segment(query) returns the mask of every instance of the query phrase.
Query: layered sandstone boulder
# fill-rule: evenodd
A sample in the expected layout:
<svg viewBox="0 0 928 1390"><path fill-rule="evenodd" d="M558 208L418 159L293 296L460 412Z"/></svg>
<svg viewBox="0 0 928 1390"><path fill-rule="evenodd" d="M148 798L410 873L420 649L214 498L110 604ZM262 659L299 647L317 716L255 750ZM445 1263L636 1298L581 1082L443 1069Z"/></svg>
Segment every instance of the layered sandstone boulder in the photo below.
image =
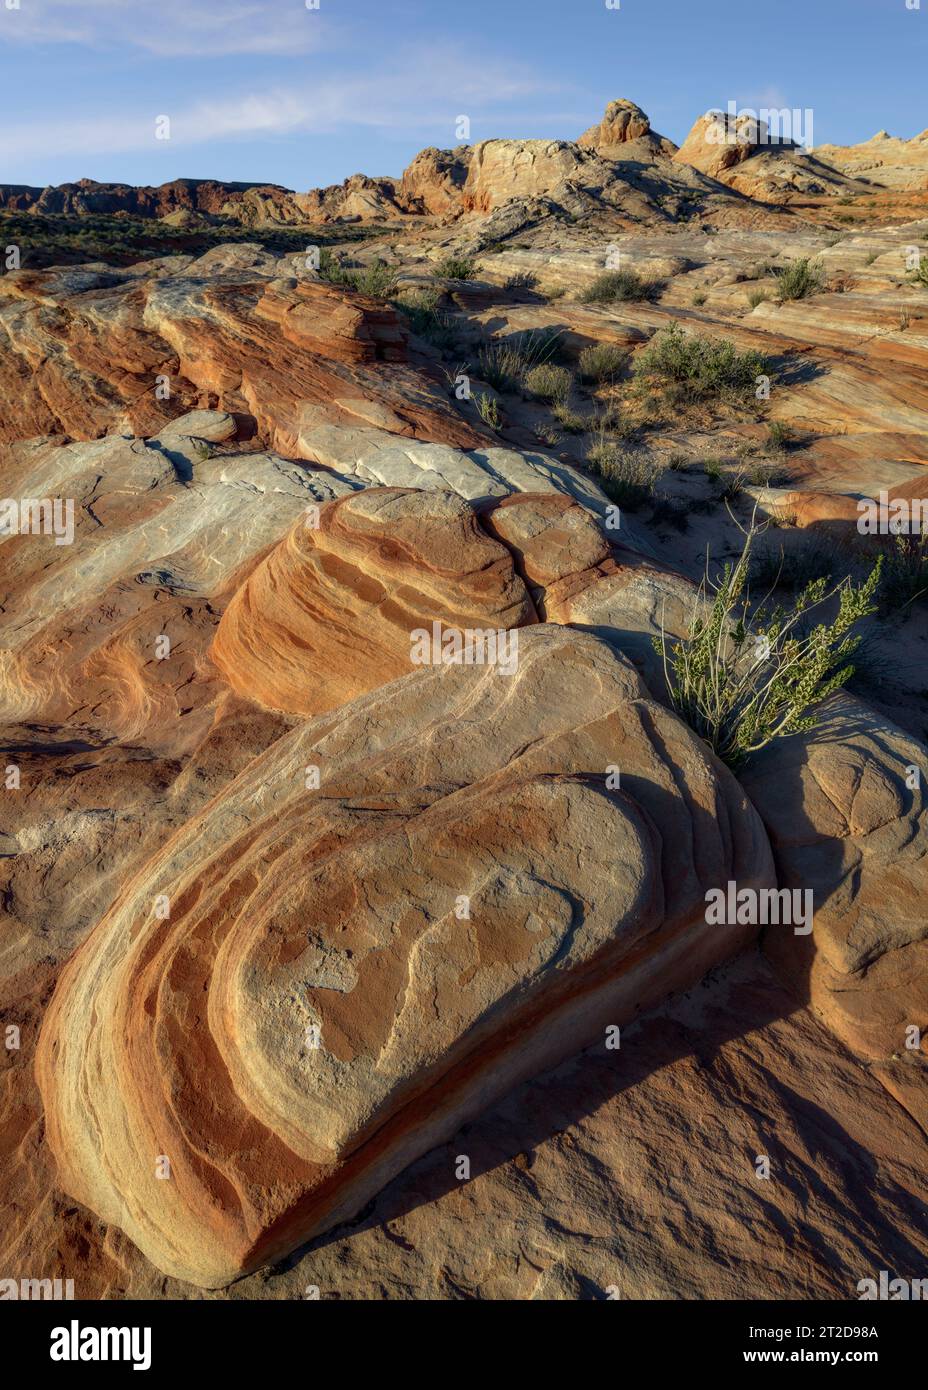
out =
<svg viewBox="0 0 928 1390"><path fill-rule="evenodd" d="M507 549L482 531L472 508L453 492L378 488L346 496L302 518L235 594L221 622L210 654L234 690L270 708L305 715L319 714L412 671L412 634L436 623L459 630L506 630L537 621L536 611Z"/></svg>
<svg viewBox="0 0 928 1390"><path fill-rule="evenodd" d="M521 632L517 670L433 665L287 733L172 838L131 882L63 973L44 1021L36 1062L49 1138L65 1191L124 1232L164 1272L209 1287L221 1286L357 1212L393 1175L507 1090L683 986L744 944L752 928L705 924L706 891L733 878L746 887L772 884L773 868L761 823L735 781L677 719L649 700L629 665L594 637L543 624Z"/></svg>
<svg viewBox="0 0 928 1390"><path fill-rule="evenodd" d="M766 951L800 995L855 1054L865 1061L928 1130L928 913L928 864L925 857L928 816L923 782L928 768L928 748L850 694L832 697L820 727L770 747L747 769L742 780L768 828L782 886L813 891L814 929L808 936L770 931Z"/></svg>

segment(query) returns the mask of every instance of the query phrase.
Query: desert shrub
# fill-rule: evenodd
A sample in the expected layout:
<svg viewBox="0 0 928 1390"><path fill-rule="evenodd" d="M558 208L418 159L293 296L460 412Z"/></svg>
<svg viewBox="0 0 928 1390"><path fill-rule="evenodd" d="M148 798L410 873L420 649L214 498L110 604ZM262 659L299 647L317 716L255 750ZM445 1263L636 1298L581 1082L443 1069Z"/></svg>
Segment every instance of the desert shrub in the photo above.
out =
<svg viewBox="0 0 928 1390"><path fill-rule="evenodd" d="M353 285L359 292L377 298L388 299L395 293L397 285L397 269L379 259L372 264L353 273Z"/></svg>
<svg viewBox="0 0 928 1390"><path fill-rule="evenodd" d="M408 320L413 331L418 334L433 323L437 313L441 298L440 293L435 289L424 287L408 291L396 300L396 306Z"/></svg>
<svg viewBox="0 0 928 1390"><path fill-rule="evenodd" d="M534 431L535 437L543 444L548 447L553 448L562 442L562 436L552 422L542 422L535 426Z"/></svg>
<svg viewBox="0 0 928 1390"><path fill-rule="evenodd" d="M597 343L583 349L579 355L578 366L580 378L583 382L600 384L613 380L619 375L627 363L629 355L627 351L614 345L605 343Z"/></svg>
<svg viewBox="0 0 928 1390"><path fill-rule="evenodd" d="M503 340L493 340L480 349L478 356L478 374L498 391L517 391L526 367L524 355L512 343Z"/></svg>
<svg viewBox="0 0 928 1390"><path fill-rule="evenodd" d="M589 428L589 422L586 417L573 410L564 400L555 403L553 407L553 414L555 418L565 431L570 434L582 434Z"/></svg>
<svg viewBox="0 0 928 1390"><path fill-rule="evenodd" d="M692 305L695 307L701 307L707 302L707 295L705 291L700 290L694 292L692 296Z"/></svg>
<svg viewBox="0 0 928 1390"><path fill-rule="evenodd" d="M760 304L768 300L768 295L766 291L759 288L755 288L748 293L747 300L749 307L753 310Z"/></svg>
<svg viewBox="0 0 928 1390"><path fill-rule="evenodd" d="M653 500L651 515L649 519L650 525L657 527L669 526L682 533L688 530L689 520L689 509L687 505L666 495L659 495Z"/></svg>
<svg viewBox="0 0 928 1390"><path fill-rule="evenodd" d="M833 578L847 574L853 561L851 554L835 543L812 532L803 533L796 545L786 548L782 545L760 549L752 554L749 574L751 589L757 595L764 596L776 589L794 592L801 591L816 581L831 582Z"/></svg>
<svg viewBox="0 0 928 1390"><path fill-rule="evenodd" d="M634 270L613 270L604 272L589 286L580 293L578 297L580 303L604 303L620 301L642 301L653 297L658 288L655 282L644 281Z"/></svg>
<svg viewBox="0 0 928 1390"><path fill-rule="evenodd" d="M455 280L468 280L472 279L477 269L476 258L451 255L447 257L437 264L435 268L436 274L443 278Z"/></svg>
<svg viewBox="0 0 928 1390"><path fill-rule="evenodd" d="M587 463L596 474L603 490L610 499L625 510L634 511L641 507L653 496L657 477L657 472L651 459L645 454L622 449L615 443L599 439L588 450Z"/></svg>
<svg viewBox="0 0 928 1390"><path fill-rule="evenodd" d="M532 330L512 335L505 339L492 339L481 348L478 354L479 374L497 390L513 392L525 385L528 374L537 366L550 364L559 353L562 337L561 331Z"/></svg>
<svg viewBox="0 0 928 1390"><path fill-rule="evenodd" d="M781 301L789 301L801 299L822 289L823 285L823 276L821 267L806 257L795 260L777 274L777 288L778 296Z"/></svg>
<svg viewBox="0 0 928 1390"><path fill-rule="evenodd" d="M323 248L320 255L319 273L322 278L330 283L352 289L372 297L386 299L390 298L396 293L398 274L396 268L379 259L367 266L348 267L341 264L327 248Z"/></svg>
<svg viewBox="0 0 928 1390"><path fill-rule="evenodd" d="M859 620L875 610L875 598L883 561L878 561L863 584L856 586L848 576L829 589L825 577L809 582L787 606L751 611L749 584L753 545L759 530L752 525L737 563L727 562L720 577L711 582L707 570L697 595L685 638L672 638L663 629L654 646L663 659L666 684L673 707L730 767L736 768L750 755L778 738L816 726L815 706L846 683L855 670L850 660L861 640L851 631ZM839 609L829 620L809 625L810 614L836 595Z"/></svg>
<svg viewBox="0 0 928 1390"><path fill-rule="evenodd" d="M522 271L511 274L504 282L503 286L504 290L533 289L537 286L537 276L530 272Z"/></svg>
<svg viewBox="0 0 928 1390"><path fill-rule="evenodd" d="M524 360L527 368L542 363L558 361L564 354L564 329L545 329L539 328L520 332L512 336L509 341L517 348Z"/></svg>
<svg viewBox="0 0 928 1390"><path fill-rule="evenodd" d="M921 257L917 268L910 272L910 278L913 283L928 286L928 258Z"/></svg>
<svg viewBox="0 0 928 1390"><path fill-rule="evenodd" d="M910 535L899 535L892 538L892 544L887 550L885 556L885 575L880 594L881 608L887 615L902 612L912 604L928 595L928 532Z"/></svg>
<svg viewBox="0 0 928 1390"><path fill-rule="evenodd" d="M620 400L612 398L595 416L591 422L591 427L595 429L600 438L612 435L626 440L638 433L638 427Z"/></svg>
<svg viewBox="0 0 928 1390"><path fill-rule="evenodd" d="M499 431L502 426L502 416L499 403L495 398L484 392L475 394L473 398L478 413L482 421L495 431Z"/></svg>
<svg viewBox="0 0 928 1390"><path fill-rule="evenodd" d="M412 332L443 352L448 352L458 348L457 333L452 317L440 309L441 295L435 289L423 288L408 293L394 301L395 306L408 321Z"/></svg>
<svg viewBox="0 0 928 1390"><path fill-rule="evenodd" d="M570 391L572 380L570 372L564 367L549 362L545 362L529 368L526 372L523 379L526 390L539 400L549 402L565 401Z"/></svg>
<svg viewBox="0 0 928 1390"><path fill-rule="evenodd" d="M655 378L682 388L685 396L695 400L746 392L754 387L757 376L770 374L769 361L760 353L752 350L740 352L730 340L718 340L687 333L675 322L656 335L637 356L634 365L634 374L639 383Z"/></svg>
<svg viewBox="0 0 928 1390"><path fill-rule="evenodd" d="M794 441L793 432L788 425L780 421L773 421L768 424L768 435L767 446L770 450L781 453L786 451Z"/></svg>

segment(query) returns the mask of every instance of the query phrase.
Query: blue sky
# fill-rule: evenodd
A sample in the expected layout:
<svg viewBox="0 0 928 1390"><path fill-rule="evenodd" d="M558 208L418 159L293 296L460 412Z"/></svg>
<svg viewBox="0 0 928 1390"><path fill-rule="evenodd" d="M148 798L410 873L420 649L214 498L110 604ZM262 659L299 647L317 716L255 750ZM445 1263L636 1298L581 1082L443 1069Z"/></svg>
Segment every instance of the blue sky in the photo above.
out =
<svg viewBox="0 0 928 1390"><path fill-rule="evenodd" d="M616 11L603 0L318 0L318 9L307 9L306 0L0 0L0 182L57 183L84 177L141 184L185 177L277 182L301 190L339 181L352 173L397 174L424 145L454 146L456 117L469 115L472 141L496 136L573 138L599 117L608 99L627 96L644 107L658 131L680 142L697 117L711 106L812 108L815 143L860 141L881 128L909 137L928 126L928 1L858 0L623 0ZM155 140L155 118L171 118L171 139Z"/></svg>

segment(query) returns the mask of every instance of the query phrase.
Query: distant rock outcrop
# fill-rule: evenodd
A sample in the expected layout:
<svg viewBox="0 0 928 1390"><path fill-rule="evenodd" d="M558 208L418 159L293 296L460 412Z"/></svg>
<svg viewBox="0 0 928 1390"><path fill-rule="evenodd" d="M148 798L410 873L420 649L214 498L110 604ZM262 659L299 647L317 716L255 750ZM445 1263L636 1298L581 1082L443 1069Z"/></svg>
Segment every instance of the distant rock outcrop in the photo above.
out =
<svg viewBox="0 0 928 1390"><path fill-rule="evenodd" d="M591 148L615 158L620 158L625 154L632 156L643 148L657 154L670 156L678 149L673 142L651 130L650 117L636 104L624 98L609 103L601 121L584 132L578 139L577 144L582 148ZM621 147L631 145L632 150L624 151Z"/></svg>
<svg viewBox="0 0 928 1390"><path fill-rule="evenodd" d="M795 195L822 197L867 192L866 186L851 179L787 136L771 128L753 112L732 116L716 108L707 112L696 121L686 139L673 156L676 162L688 165L752 198L762 201L785 199Z"/></svg>
<svg viewBox="0 0 928 1390"><path fill-rule="evenodd" d="M928 189L928 129L908 139L894 137L884 130L878 132L868 140L853 146L822 145L817 148L818 156L850 177L864 179L882 187L905 189Z"/></svg>

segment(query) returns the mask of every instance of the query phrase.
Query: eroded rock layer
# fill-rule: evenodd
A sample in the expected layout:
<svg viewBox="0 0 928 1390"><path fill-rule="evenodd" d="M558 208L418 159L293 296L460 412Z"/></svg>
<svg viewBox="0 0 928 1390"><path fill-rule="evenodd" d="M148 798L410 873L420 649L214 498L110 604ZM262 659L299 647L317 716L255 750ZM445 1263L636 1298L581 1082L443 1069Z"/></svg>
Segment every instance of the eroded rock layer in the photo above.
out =
<svg viewBox="0 0 928 1390"><path fill-rule="evenodd" d="M517 674L458 666L431 667L294 730L253 763L135 876L63 973L45 1020L36 1061L49 1138L66 1191L131 1237L163 1271L202 1285L220 1286L357 1211L391 1176L509 1088L698 976L743 944L751 928L706 926L705 891L728 878L760 886L774 881L766 838L742 790L674 716L651 702L630 667L599 639L544 625L523 631ZM606 770L619 768L621 787L607 784Z"/></svg>
<svg viewBox="0 0 928 1390"><path fill-rule="evenodd" d="M234 689L271 708L307 715L320 713L411 671L412 634L437 623L460 630L504 630L536 621L535 610L508 550L481 530L474 509L452 492L375 488L351 495L300 520L232 598L212 648L213 659Z"/></svg>

